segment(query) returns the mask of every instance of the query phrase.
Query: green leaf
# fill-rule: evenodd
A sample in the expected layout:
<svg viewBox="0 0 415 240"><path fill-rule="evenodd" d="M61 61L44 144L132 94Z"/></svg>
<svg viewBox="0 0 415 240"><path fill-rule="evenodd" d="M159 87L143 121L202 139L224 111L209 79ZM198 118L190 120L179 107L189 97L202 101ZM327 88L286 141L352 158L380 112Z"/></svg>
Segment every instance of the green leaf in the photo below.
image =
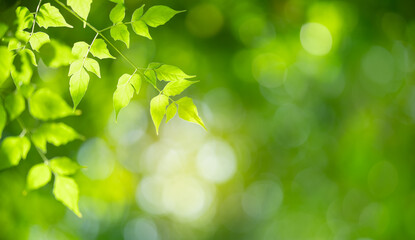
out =
<svg viewBox="0 0 415 240"><path fill-rule="evenodd" d="M8 77L9 77L13 62L13 54L6 48L8 47L0 46L0 87Z"/></svg>
<svg viewBox="0 0 415 240"><path fill-rule="evenodd" d="M130 35L127 26L121 23L112 27L110 30L111 37L116 41L119 40L125 43L128 49L129 47Z"/></svg>
<svg viewBox="0 0 415 240"><path fill-rule="evenodd" d="M193 84L197 82L193 81L190 81L182 79L178 79L180 80L170 82L164 87L163 92L166 96L174 96L180 94L186 89Z"/></svg>
<svg viewBox="0 0 415 240"><path fill-rule="evenodd" d="M56 174L55 181L53 191L53 193L56 199L61 202L72 211L79 217L83 217L79 210L78 204L79 198L79 192L78 187L76 183L73 178L57 175Z"/></svg>
<svg viewBox="0 0 415 240"><path fill-rule="evenodd" d="M26 54L32 65L33 64L35 66L37 66L36 58L35 55L32 50L26 48L19 52L19 54Z"/></svg>
<svg viewBox="0 0 415 240"><path fill-rule="evenodd" d="M26 45L20 41L19 40L15 38L11 38L8 44L8 48L7 49L11 51L12 50L14 50L19 49L24 47L22 46Z"/></svg>
<svg viewBox="0 0 415 240"><path fill-rule="evenodd" d="M73 55L79 57L77 58L82 58L86 57L86 56L88 52L89 46L90 45L85 42L81 41L82 42L76 42L73 47L72 49L72 53Z"/></svg>
<svg viewBox="0 0 415 240"><path fill-rule="evenodd" d="M21 159L26 159L26 158L31 146L30 141L26 138L28 137L6 137L1 144L0 149L0 170L3 169L14 166L18 165Z"/></svg>
<svg viewBox="0 0 415 240"><path fill-rule="evenodd" d="M142 16L142 20L148 25L152 27L157 27L164 24L170 20L173 16L184 11L176 11L166 6L158 5L159 6L154 6L147 10L145 14Z"/></svg>
<svg viewBox="0 0 415 240"><path fill-rule="evenodd" d="M57 94L46 88L42 88L37 91L33 94L29 100L29 110L31 115L36 118L42 120L51 120L73 115L77 114L77 112L73 112L67 103Z"/></svg>
<svg viewBox="0 0 415 240"><path fill-rule="evenodd" d="M166 112L166 108L169 104L169 100L167 96L160 94L152 99L150 103L150 112L153 122L155 126L157 135L158 135L158 132L160 124Z"/></svg>
<svg viewBox="0 0 415 240"><path fill-rule="evenodd" d="M206 131L206 129L203 122L200 118L198 114L197 108L194 104L192 99L188 97L183 97L176 102L178 105L178 111L179 117L187 121L192 122L198 124L204 128Z"/></svg>
<svg viewBox="0 0 415 240"><path fill-rule="evenodd" d="M110 15L110 20L115 24L123 21L123 20L125 16L125 9L124 4L118 4L111 10Z"/></svg>
<svg viewBox="0 0 415 240"><path fill-rule="evenodd" d="M72 26L67 23L64 18L56 7L50 5L50 3L47 3L42 5L37 15L36 20L36 21L39 26L39 27L43 27L47 29L49 27L67 27L72 28Z"/></svg>
<svg viewBox="0 0 415 240"><path fill-rule="evenodd" d="M131 22L139 21L143 15L144 9L144 5L145 7L144 3L142 6L134 11L132 17Z"/></svg>
<svg viewBox="0 0 415 240"><path fill-rule="evenodd" d="M25 109L25 101L24 97L20 94L16 92L17 93L10 94L6 97L5 102L5 106L7 110L9 117L10 121L11 121L18 117Z"/></svg>
<svg viewBox="0 0 415 240"><path fill-rule="evenodd" d="M149 32L148 26L146 25L144 21L140 20L132 22L132 26L133 30L136 34L147 38L151 40L152 38Z"/></svg>
<svg viewBox="0 0 415 240"><path fill-rule="evenodd" d="M16 38L19 40L24 42L25 45L26 43L29 39L30 37L30 33L26 31L21 30L17 30L15 34Z"/></svg>
<svg viewBox="0 0 415 240"><path fill-rule="evenodd" d="M74 109L77 109L76 108L84 96L86 92L89 82L90 77L86 70L82 67L81 70L77 72L74 73L70 79L70 92L74 105Z"/></svg>
<svg viewBox="0 0 415 240"><path fill-rule="evenodd" d="M84 60L83 59L79 59L74 61L70 64L68 76L71 76L76 73L80 71L83 67Z"/></svg>
<svg viewBox="0 0 415 240"><path fill-rule="evenodd" d="M166 113L166 123L168 122L176 115L177 111L177 107L175 103L171 103L167 108Z"/></svg>
<svg viewBox="0 0 415 240"><path fill-rule="evenodd" d="M132 98L134 93L134 89L136 89L137 95L139 91L141 86L141 78L136 74L133 75L125 74L120 77L120 78L117 85L117 88L113 95L113 103L116 115L116 120L117 118L120 110L125 107L129 104Z"/></svg>
<svg viewBox="0 0 415 240"><path fill-rule="evenodd" d="M43 32L36 32L38 33L34 33L30 38L29 42L32 48L33 49L39 52L40 47L44 45L45 43L50 42L50 38L49 38L48 34L47 34Z"/></svg>
<svg viewBox="0 0 415 240"><path fill-rule="evenodd" d="M27 178L27 189L30 190L38 189L38 188L42 187L48 183L51 179L51 171L48 166L43 163L42 163L34 165L30 170L29 170Z"/></svg>
<svg viewBox="0 0 415 240"><path fill-rule="evenodd" d="M155 70L155 71L159 80L170 81L175 81L188 78L192 78L196 76L186 75L181 69L175 66L169 65L163 65L156 69Z"/></svg>
<svg viewBox="0 0 415 240"><path fill-rule="evenodd" d="M33 131L32 136L32 143L44 152L48 151L47 150L47 143L53 144L55 146L59 146L64 145L74 140L78 139L82 139L82 136L79 134L72 128L62 123L47 123Z"/></svg>
<svg viewBox="0 0 415 240"><path fill-rule="evenodd" d="M100 39L96 39L93 44L90 50L91 53L96 57L100 59L109 58L113 58L115 59L109 52L107 48L107 46L104 40Z"/></svg>
<svg viewBox="0 0 415 240"><path fill-rule="evenodd" d="M0 39L7 33L8 27L6 24L0 22Z"/></svg>
<svg viewBox="0 0 415 240"><path fill-rule="evenodd" d="M77 14L85 20L87 20L87 18L89 14L92 1L93 0L67 0L67 5L71 7Z"/></svg>
<svg viewBox="0 0 415 240"><path fill-rule="evenodd" d="M23 49L25 50L20 51L17 56L20 61L20 66L15 67L17 66L12 65L11 68L11 75L16 86L17 87L30 83L31 78L33 74L33 71L31 67L31 64L33 64L33 59L34 55L33 52L28 49Z"/></svg>
<svg viewBox="0 0 415 240"><path fill-rule="evenodd" d="M18 24L17 30L21 30L29 28L33 23L33 14L31 14L29 10L25 7L18 7L16 8L17 26Z"/></svg>
<svg viewBox="0 0 415 240"><path fill-rule="evenodd" d="M101 77L100 72L100 68L99 63L95 60L91 58L86 58L85 60L84 67L85 67L87 71L91 72L98 76L99 78Z"/></svg>
<svg viewBox="0 0 415 240"><path fill-rule="evenodd" d="M55 68L63 66L68 66L74 59L75 58L71 52L71 48L68 46L60 42L53 39L52 38L50 42L45 44L41 47L39 52L43 62L44 62L46 66L50 67Z"/></svg>
<svg viewBox="0 0 415 240"><path fill-rule="evenodd" d="M50 166L53 172L54 172L60 175L70 175L74 174L79 170L82 168L78 163L66 157L57 157L50 160Z"/></svg>
<svg viewBox="0 0 415 240"><path fill-rule="evenodd" d="M4 109L2 101L0 98L0 139L2 136L2 134L7 121L7 116L5 108Z"/></svg>

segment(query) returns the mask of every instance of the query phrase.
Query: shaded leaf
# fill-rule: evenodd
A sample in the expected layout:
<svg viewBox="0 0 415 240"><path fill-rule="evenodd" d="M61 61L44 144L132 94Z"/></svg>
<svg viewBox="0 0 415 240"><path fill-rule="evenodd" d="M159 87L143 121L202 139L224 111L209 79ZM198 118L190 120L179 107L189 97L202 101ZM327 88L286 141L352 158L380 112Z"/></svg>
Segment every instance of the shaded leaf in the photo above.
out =
<svg viewBox="0 0 415 240"><path fill-rule="evenodd" d="M25 7L21 7L21 6L16 8L17 26L18 24L17 30L21 30L29 28L33 23L33 14L31 14L29 10Z"/></svg>
<svg viewBox="0 0 415 240"><path fill-rule="evenodd" d="M6 111L4 107L1 98L0 100L0 138L2 137L2 133L6 124L7 120L7 116Z"/></svg>
<svg viewBox="0 0 415 240"><path fill-rule="evenodd" d="M82 139L82 136L79 134L72 128L68 126L63 123L47 123L34 130L31 137L33 144L46 153L47 148L46 147L47 143L53 144L55 146L59 146L67 144L67 143L77 139Z"/></svg>
<svg viewBox="0 0 415 240"><path fill-rule="evenodd" d="M25 101L24 97L20 94L16 92L17 93L10 94L6 97L5 102L5 106L7 110L10 121L11 121L18 117L25 109Z"/></svg>
<svg viewBox="0 0 415 240"><path fill-rule="evenodd" d="M46 88L42 88L37 91L33 94L29 100L29 110L31 115L36 118L42 120L51 120L61 118L75 114L65 101L57 94Z"/></svg>

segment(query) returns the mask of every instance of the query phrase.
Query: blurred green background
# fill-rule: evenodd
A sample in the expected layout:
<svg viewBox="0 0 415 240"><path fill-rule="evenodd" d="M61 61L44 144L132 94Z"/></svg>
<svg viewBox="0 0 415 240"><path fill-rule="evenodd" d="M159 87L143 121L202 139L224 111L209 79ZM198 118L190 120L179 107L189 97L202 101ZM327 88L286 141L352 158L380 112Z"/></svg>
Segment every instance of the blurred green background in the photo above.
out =
<svg viewBox="0 0 415 240"><path fill-rule="evenodd" d="M92 77L86 96L80 106L83 116L66 118L65 122L87 137L85 142L78 141L61 148L48 147L50 156L68 155L87 168L76 176L81 191L80 208L84 218L79 219L52 196L52 184L26 195L22 194L28 169L41 160L32 149L28 158L17 167L0 172L0 239L109 239L142 240L233 239L284 240L321 239L348 240L415 239L415 160L415 85L414 80L415 2L411 0L320 1L316 0L204 0L146 1L126 0L127 18L142 4L149 6L161 4L186 12L175 17L165 26L150 30L153 41L131 34L130 50L118 41L117 46L138 65L144 67L151 62L160 62L178 66L189 74L195 74L200 81L185 93L193 98L209 131L175 117L173 121L162 125L160 135L156 136L149 114L149 101L157 93L147 85L127 108L122 110L117 124L114 119L112 94L121 75L133 71L123 59L100 61L103 78ZM41 62L33 81L59 92L69 102L67 67L51 68ZM69 46L78 41L90 42L96 34L62 9L61 11L74 29L47 29L51 36ZM114 4L108 1L94 0L88 22L101 29L110 25L108 15ZM7 22L14 13L14 8L5 8L0 20ZM34 10L38 1L23 1L22 5ZM19 134L18 125L9 128L5 135Z"/></svg>

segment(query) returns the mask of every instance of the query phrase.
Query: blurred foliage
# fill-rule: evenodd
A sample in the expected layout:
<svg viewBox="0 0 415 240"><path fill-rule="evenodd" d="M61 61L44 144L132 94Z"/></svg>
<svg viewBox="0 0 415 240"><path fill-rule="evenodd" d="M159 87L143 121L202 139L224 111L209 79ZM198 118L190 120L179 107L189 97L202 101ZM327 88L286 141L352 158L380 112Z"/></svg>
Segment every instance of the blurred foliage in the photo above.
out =
<svg viewBox="0 0 415 240"><path fill-rule="evenodd" d="M414 177L415 99L414 69L415 43L415 2L410 0L321 1L317 0L212 0L138 1L126 0L127 15L144 3L148 7L161 4L186 12L178 16L164 27L151 32L153 40L131 35L129 50L121 41L114 43L140 67L155 61L179 66L187 73L197 75L198 86L186 91L193 96L208 131L174 117L168 125L162 124L159 137L154 131L148 107L155 92L151 86L143 84L141 92L126 109L121 110L116 124L112 98L119 76L131 70L123 60L102 60L101 79L91 75L89 90L78 108L82 110L82 116L68 117L63 121L85 136L86 141L76 141L59 148L48 146L49 155L66 155L87 167L75 176L80 188L80 209L84 218L78 218L53 198L51 182L42 189L23 195L28 168L42 161L32 149L19 166L0 172L0 239L231 239L354 239L358 240L415 239ZM33 75L39 86L46 86L69 101L67 67L51 68L55 53L46 50L51 62L39 62L39 70ZM63 10L66 20L76 29L51 29L49 34L60 41L55 43L71 46L75 42L92 38L96 34ZM100 29L110 26L108 15L113 5L108 1L94 0L88 20ZM0 21L10 25L14 15L12 4L1 2ZM17 124L4 132L5 136L19 134L21 130ZM36 1L20 1L31 10L36 7Z"/></svg>

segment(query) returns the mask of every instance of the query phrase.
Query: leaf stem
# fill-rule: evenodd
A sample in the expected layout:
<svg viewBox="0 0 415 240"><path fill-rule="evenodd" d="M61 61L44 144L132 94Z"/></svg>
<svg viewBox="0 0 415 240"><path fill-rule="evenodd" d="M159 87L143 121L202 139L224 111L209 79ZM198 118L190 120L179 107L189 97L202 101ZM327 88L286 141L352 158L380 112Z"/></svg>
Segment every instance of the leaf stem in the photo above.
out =
<svg viewBox="0 0 415 240"><path fill-rule="evenodd" d="M42 0L39 0L39 2L37 6L36 10L34 14L33 22L31 32L28 39L26 43L22 48L21 50L24 50L29 42L31 38L33 35L36 23L36 18L40 8L40 6L42 2Z"/></svg>
<svg viewBox="0 0 415 240"><path fill-rule="evenodd" d="M144 78L147 82L151 84L160 94L161 92L159 88L152 82L148 78L144 73L143 70L144 68L137 67L134 63L119 50L102 32L109 29L113 27L113 26L106 28L102 30L99 30L92 25L67 6L58 0L54 0L54 1L67 11L73 15L79 20L83 22L92 30L98 35L114 49L121 57L139 73L140 77Z"/></svg>

